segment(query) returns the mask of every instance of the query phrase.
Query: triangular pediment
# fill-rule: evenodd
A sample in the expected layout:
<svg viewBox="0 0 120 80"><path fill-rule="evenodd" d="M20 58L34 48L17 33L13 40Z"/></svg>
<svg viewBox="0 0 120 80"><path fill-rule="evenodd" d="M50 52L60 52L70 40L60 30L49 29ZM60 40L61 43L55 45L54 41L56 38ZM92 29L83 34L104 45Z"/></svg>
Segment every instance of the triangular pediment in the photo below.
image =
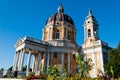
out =
<svg viewBox="0 0 120 80"><path fill-rule="evenodd" d="M23 39L18 39L18 40L15 45L15 47L16 47L22 44L23 43Z"/></svg>

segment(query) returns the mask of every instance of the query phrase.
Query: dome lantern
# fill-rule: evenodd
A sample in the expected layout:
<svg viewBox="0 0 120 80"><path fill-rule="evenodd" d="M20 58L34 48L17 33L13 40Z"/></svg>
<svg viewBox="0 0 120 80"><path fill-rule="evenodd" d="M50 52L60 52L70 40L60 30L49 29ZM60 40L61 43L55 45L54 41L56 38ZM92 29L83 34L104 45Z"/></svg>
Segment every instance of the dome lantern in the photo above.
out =
<svg viewBox="0 0 120 80"><path fill-rule="evenodd" d="M59 7L58 8L58 13L64 13L64 9L62 5L62 2L61 2Z"/></svg>
<svg viewBox="0 0 120 80"><path fill-rule="evenodd" d="M48 18L45 25L48 25L50 23L51 24L55 24L57 22L58 23L59 21L59 23L64 22L65 22L71 25L74 25L74 23L71 17L68 15L64 13L64 9L62 5L62 4L61 2L58 8L58 12L54 14L50 17Z"/></svg>

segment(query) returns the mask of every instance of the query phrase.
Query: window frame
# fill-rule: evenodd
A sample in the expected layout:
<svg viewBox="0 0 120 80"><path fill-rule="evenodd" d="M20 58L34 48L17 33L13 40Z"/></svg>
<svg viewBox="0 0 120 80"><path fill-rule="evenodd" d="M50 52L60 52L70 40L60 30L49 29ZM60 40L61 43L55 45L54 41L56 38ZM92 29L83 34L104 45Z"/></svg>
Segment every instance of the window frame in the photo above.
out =
<svg viewBox="0 0 120 80"><path fill-rule="evenodd" d="M53 55L54 58L57 58L58 57L58 53L56 52L54 52Z"/></svg>
<svg viewBox="0 0 120 80"><path fill-rule="evenodd" d="M88 37L91 37L91 29L88 29Z"/></svg>
<svg viewBox="0 0 120 80"><path fill-rule="evenodd" d="M55 39L60 39L60 31L58 30L56 30L55 35Z"/></svg>

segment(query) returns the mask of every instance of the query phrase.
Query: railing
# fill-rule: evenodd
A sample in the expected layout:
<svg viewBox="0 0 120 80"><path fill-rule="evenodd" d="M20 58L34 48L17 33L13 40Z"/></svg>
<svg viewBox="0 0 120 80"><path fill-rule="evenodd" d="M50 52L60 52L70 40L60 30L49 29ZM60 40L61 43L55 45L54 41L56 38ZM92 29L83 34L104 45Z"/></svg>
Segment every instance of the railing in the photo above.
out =
<svg viewBox="0 0 120 80"><path fill-rule="evenodd" d="M96 42L95 40L94 45L103 45L101 44L106 45L107 45L109 44L100 40L97 41Z"/></svg>
<svg viewBox="0 0 120 80"><path fill-rule="evenodd" d="M55 46L68 47L74 48L78 47L80 47L75 44L70 42L71 41L66 41L54 40L46 42L39 40L31 37L27 37L27 36L22 39L32 41L34 42L43 44L51 46Z"/></svg>
<svg viewBox="0 0 120 80"><path fill-rule="evenodd" d="M53 46L60 46L64 47L62 46L66 47L70 47L75 48L76 46L77 45L67 41L65 41L53 40L55 41L50 41L49 44Z"/></svg>
<svg viewBox="0 0 120 80"><path fill-rule="evenodd" d="M100 42L102 41L98 40L94 42L94 45L100 45L102 43Z"/></svg>
<svg viewBox="0 0 120 80"><path fill-rule="evenodd" d="M107 46L108 44L108 43L101 41L102 44Z"/></svg>

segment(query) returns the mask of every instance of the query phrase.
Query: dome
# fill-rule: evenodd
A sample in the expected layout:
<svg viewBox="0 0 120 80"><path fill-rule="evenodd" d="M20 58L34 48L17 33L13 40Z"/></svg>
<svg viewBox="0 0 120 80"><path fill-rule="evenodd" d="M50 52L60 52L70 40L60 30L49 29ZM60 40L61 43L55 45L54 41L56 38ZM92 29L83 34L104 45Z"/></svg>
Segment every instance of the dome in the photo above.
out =
<svg viewBox="0 0 120 80"><path fill-rule="evenodd" d="M57 13L53 15L47 20L46 25L51 22L62 21L69 23L73 25L74 25L74 23L72 19L72 18L67 15L63 13Z"/></svg>
<svg viewBox="0 0 120 80"><path fill-rule="evenodd" d="M52 22L55 23L57 21L61 21L62 22L63 21L71 24L74 25L74 23L71 17L66 14L64 14L64 10L62 6L62 4L60 4L60 6L58 8L58 13L54 14L49 18L47 19L46 24L46 25Z"/></svg>

